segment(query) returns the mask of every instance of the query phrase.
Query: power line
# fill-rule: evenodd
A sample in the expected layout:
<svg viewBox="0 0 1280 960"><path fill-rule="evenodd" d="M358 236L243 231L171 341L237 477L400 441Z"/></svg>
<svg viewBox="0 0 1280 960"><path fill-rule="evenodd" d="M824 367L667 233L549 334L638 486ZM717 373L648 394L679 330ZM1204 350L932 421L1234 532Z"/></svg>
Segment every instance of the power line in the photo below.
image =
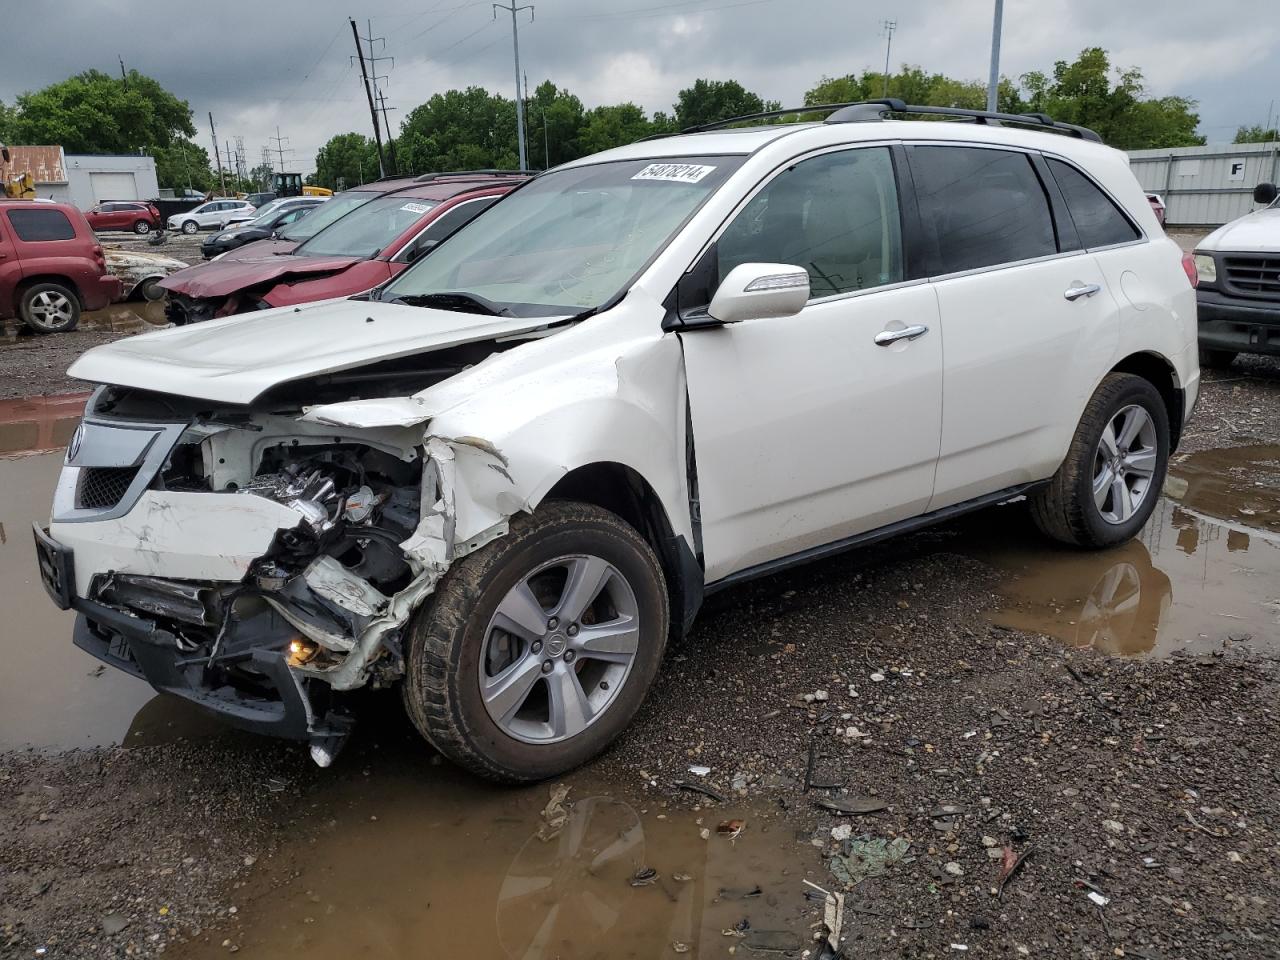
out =
<svg viewBox="0 0 1280 960"><path fill-rule="evenodd" d="M386 176L385 161L380 128L369 75L367 71L362 42L354 19L349 20L357 51L357 56L361 69L361 75L366 94L375 137L379 162L379 177ZM371 51L372 53L372 43L370 38Z"/></svg>

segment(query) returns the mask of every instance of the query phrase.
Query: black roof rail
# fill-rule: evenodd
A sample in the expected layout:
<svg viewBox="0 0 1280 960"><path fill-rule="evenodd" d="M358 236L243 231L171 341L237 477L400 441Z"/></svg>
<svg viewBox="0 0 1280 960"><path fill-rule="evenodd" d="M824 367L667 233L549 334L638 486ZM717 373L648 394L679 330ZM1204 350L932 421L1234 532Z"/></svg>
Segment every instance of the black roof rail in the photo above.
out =
<svg viewBox="0 0 1280 960"><path fill-rule="evenodd" d="M1103 139L1090 128L1053 120L1045 113L1013 114L963 108L908 104L896 97L857 102L811 105L743 115L685 129L680 133L694 133L720 129L739 123L807 113L828 112L826 123L880 121L890 114L954 117L982 124L1014 124L1053 131L1100 143Z"/></svg>
<svg viewBox="0 0 1280 960"><path fill-rule="evenodd" d="M490 168L459 171L448 171L424 174L413 178L417 183L428 182L441 179L474 177L479 176L499 176L530 177L535 175L535 171L526 171Z"/></svg>

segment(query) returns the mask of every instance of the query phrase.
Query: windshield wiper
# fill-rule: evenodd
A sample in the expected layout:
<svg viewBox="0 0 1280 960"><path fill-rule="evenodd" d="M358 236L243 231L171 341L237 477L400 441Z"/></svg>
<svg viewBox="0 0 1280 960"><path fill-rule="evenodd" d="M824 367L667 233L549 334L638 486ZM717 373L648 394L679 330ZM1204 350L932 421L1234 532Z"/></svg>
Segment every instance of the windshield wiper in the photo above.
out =
<svg viewBox="0 0 1280 960"><path fill-rule="evenodd" d="M508 317L515 316L510 309L478 295L464 292L451 291L425 294L412 294L394 298L389 302L418 307L429 307L449 311Z"/></svg>

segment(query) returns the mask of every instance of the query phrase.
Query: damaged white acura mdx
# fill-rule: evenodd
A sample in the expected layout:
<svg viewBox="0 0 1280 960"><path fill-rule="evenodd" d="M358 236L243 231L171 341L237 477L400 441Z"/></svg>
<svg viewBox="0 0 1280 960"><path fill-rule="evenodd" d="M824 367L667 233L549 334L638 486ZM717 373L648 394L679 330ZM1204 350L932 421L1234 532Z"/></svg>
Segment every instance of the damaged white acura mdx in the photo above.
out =
<svg viewBox="0 0 1280 960"><path fill-rule="evenodd" d="M399 686L414 724L446 756L487 777L518 782L553 776L594 756L627 726L654 681L668 638L688 629L705 594L765 573L1022 495L1046 534L1088 548L1129 539L1148 518L1199 385L1193 272L1161 230L1124 157L1087 130L1034 118L913 107L888 101L831 108L827 121L707 129L631 145L567 164L520 186L395 279L365 296L243 315L121 340L86 352L69 372L98 386L67 452L48 528L35 530L42 576L56 603L79 612L74 642L101 659L253 730L308 741L318 762L328 763L353 723L343 696L354 688ZM943 112L953 123L889 118Z"/></svg>

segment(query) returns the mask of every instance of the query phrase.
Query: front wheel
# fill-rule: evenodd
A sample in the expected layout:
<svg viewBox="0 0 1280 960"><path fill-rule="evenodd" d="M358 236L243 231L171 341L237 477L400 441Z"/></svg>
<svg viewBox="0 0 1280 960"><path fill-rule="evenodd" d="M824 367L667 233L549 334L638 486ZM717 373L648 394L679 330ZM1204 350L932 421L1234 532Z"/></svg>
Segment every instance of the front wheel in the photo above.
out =
<svg viewBox="0 0 1280 960"><path fill-rule="evenodd" d="M150 223L144 220L137 220L133 226L133 231L139 235L146 235L151 231L151 227Z"/></svg>
<svg viewBox="0 0 1280 960"><path fill-rule="evenodd" d="M1144 525L1154 509L1165 479L1170 443L1168 413L1159 391L1148 381L1132 374L1114 373L1106 376L1087 404L1066 458L1049 484L1031 498L1033 516L1039 528L1053 538L1072 545L1094 548L1111 546L1132 538Z"/></svg>
<svg viewBox="0 0 1280 960"><path fill-rule="evenodd" d="M182 225L182 232L187 235L193 235L197 233L199 229L199 226L197 222L193 220L187 220Z"/></svg>
<svg viewBox="0 0 1280 960"><path fill-rule="evenodd" d="M545 503L535 514L513 517L508 535L455 563L439 583L431 603L420 609L411 624L407 644L407 671L403 691L408 711L418 730L442 753L480 776L504 782L529 782L548 778L574 768L601 752L631 721L656 676L667 636L669 612L663 573L654 552L633 528L610 512L588 504L564 501Z"/></svg>

